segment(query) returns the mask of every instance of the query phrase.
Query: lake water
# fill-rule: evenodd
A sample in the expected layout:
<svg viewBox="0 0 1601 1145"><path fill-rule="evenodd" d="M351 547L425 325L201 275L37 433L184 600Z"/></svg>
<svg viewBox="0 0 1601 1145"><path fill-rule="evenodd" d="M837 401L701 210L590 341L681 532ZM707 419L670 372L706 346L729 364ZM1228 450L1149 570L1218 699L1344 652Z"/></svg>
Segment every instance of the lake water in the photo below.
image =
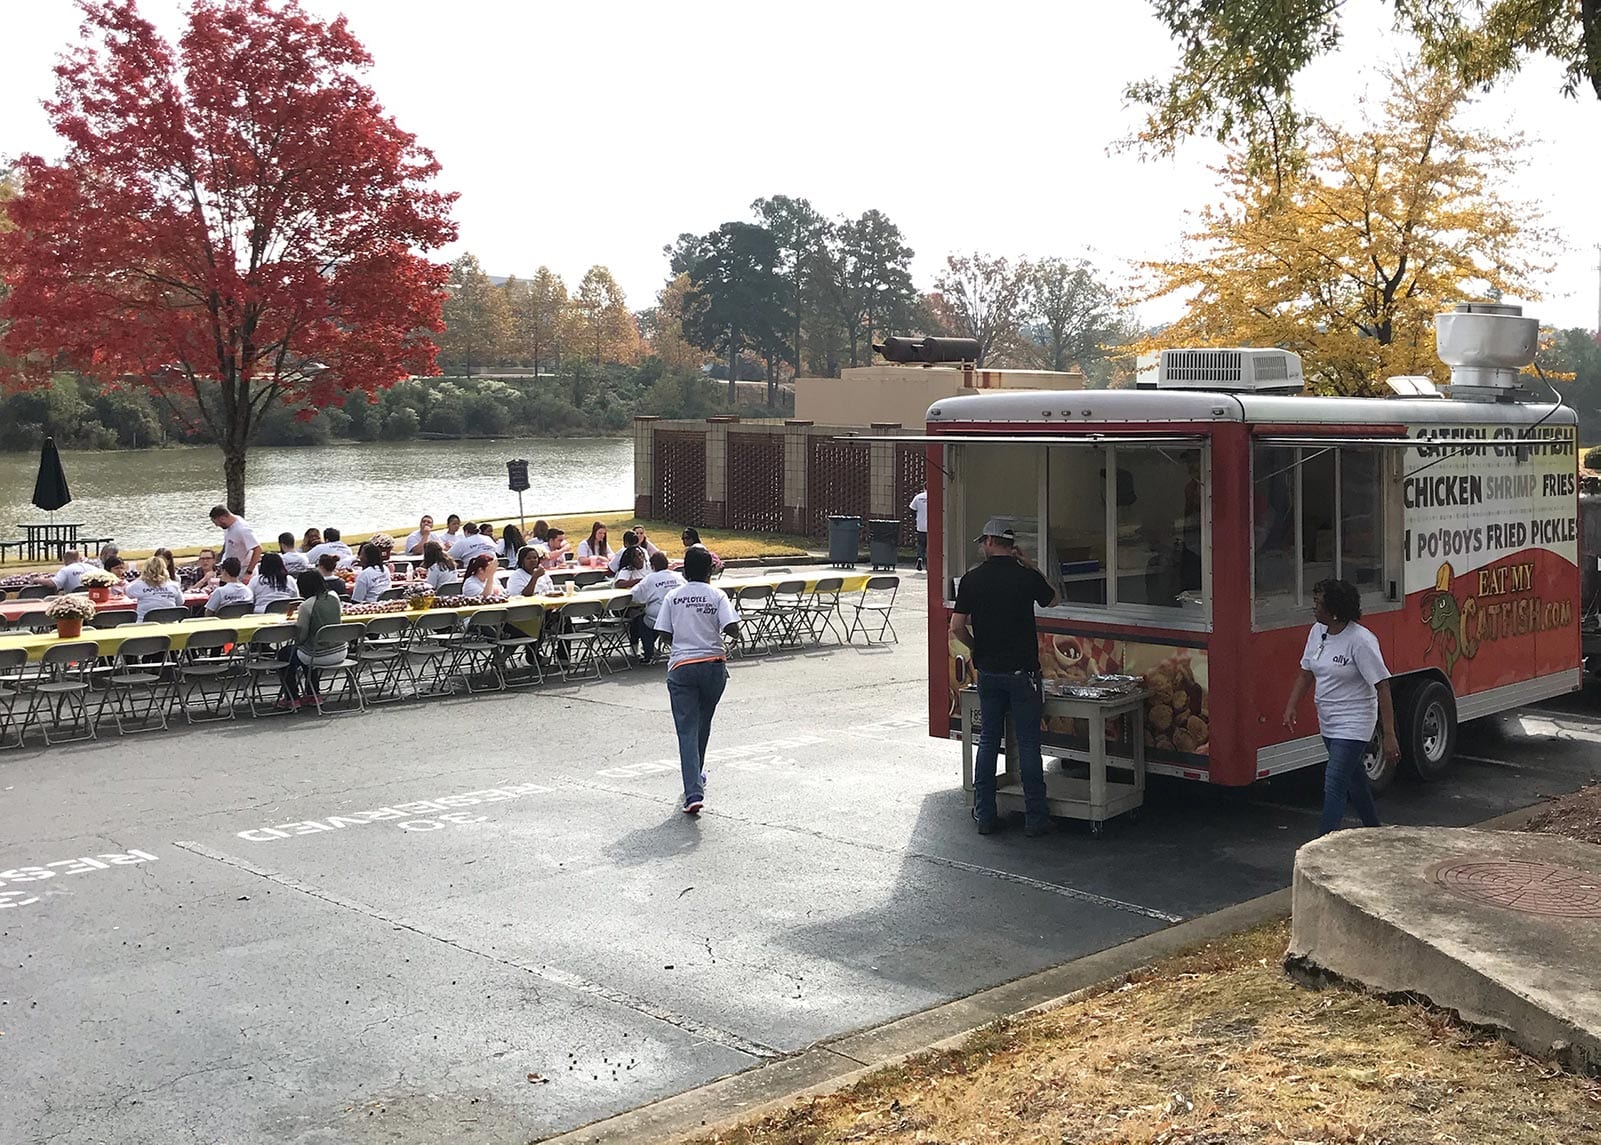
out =
<svg viewBox="0 0 1601 1145"><path fill-rule="evenodd" d="M468 518L517 516L517 495L507 489L506 460L519 457L530 459L530 490L523 495L527 518L633 508L631 438L565 439L340 444L313 448L260 447L251 449L247 465L247 518L265 544L285 529L299 536L307 528L333 526L357 532L413 525L422 512L433 513L442 525L447 512ZM87 535L109 535L127 549L193 546L218 540L220 534L206 516L211 506L224 501L221 452L208 446L137 451L63 451L62 460L74 501L55 515L58 520L85 522ZM49 519L30 504L38 466L38 454L0 453L0 537L21 537L14 524Z"/></svg>

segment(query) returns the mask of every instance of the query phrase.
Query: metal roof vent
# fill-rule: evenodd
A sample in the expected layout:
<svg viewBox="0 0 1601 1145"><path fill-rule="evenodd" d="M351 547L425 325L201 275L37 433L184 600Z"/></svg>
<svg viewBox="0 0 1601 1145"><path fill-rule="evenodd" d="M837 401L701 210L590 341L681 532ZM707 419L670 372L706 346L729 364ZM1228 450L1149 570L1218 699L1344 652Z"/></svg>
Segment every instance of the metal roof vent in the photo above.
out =
<svg viewBox="0 0 1601 1145"><path fill-rule="evenodd" d="M1195 348L1162 350L1156 388L1267 393L1296 393L1305 387L1300 355L1285 350L1248 348L1210 349Z"/></svg>
<svg viewBox="0 0 1601 1145"><path fill-rule="evenodd" d="M1458 303L1453 312L1436 314L1437 355L1451 370L1451 396L1458 399L1507 401L1527 398L1527 389L1520 381L1521 369L1533 363L1538 343L1539 324L1536 319L1523 317L1521 305L1486 303Z"/></svg>

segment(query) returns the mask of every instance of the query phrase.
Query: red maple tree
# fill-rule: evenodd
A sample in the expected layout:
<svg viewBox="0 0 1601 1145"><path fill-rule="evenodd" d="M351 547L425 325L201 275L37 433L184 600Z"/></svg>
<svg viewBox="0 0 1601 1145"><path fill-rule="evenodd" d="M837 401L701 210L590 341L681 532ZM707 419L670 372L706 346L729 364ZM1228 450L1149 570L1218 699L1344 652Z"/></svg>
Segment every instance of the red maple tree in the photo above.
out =
<svg viewBox="0 0 1601 1145"><path fill-rule="evenodd" d="M28 154L16 164L21 191L4 206L14 227L0 231L0 272L9 291L0 301L0 350L11 356L10 385L40 384L56 368L75 369L109 386L146 386L180 416L206 425L223 451L227 506L244 511L246 451L265 413L276 402L290 403L304 417L356 394L371 395L409 375L433 373L447 267L423 256L457 235L449 213L456 196L432 188L439 164L388 116L360 75L372 62L342 17L325 24L307 16L294 0L195 0L176 50L138 13L136 0L83 0L82 42L56 65L57 97L44 105L66 149L58 163Z"/></svg>

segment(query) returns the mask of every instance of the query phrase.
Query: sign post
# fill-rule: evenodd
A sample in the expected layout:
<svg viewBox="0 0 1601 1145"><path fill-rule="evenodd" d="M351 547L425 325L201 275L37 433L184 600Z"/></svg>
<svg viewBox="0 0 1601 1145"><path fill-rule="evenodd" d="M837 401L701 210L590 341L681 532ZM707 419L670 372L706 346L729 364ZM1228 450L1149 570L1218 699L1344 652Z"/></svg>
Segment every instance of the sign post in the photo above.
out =
<svg viewBox="0 0 1601 1145"><path fill-rule="evenodd" d="M517 492L519 505L519 521L521 530L526 534L526 523L523 508L523 492L530 488L528 476L528 469L529 463L527 459L513 459L506 462L508 473L508 486L510 490Z"/></svg>

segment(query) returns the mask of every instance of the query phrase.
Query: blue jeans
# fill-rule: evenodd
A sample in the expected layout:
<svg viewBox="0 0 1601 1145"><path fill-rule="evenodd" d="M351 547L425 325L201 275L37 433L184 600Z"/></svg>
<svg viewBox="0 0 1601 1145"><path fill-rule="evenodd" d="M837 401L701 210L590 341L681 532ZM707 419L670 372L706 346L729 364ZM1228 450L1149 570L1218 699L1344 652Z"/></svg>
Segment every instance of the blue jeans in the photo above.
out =
<svg viewBox="0 0 1601 1145"><path fill-rule="evenodd" d="M1369 744L1366 740L1322 738L1329 756L1325 777L1324 802L1318 835L1325 835L1337 829L1342 822L1348 800L1355 808L1365 827L1376 827L1380 825L1377 811L1363 764Z"/></svg>
<svg viewBox="0 0 1601 1145"><path fill-rule="evenodd" d="M714 712L727 684L728 674L724 661L718 660L684 664L670 670L667 679L670 704L678 739L685 804L702 799L704 794L701 778Z"/></svg>
<svg viewBox="0 0 1601 1145"><path fill-rule="evenodd" d="M1040 676L1038 672L994 673L979 671L977 686L980 708L981 729L974 768L974 816L982 826L996 817L996 774L997 758L1004 731L1006 715L1009 711L1015 724L1017 761L1024 791L1026 823L1031 826L1044 823L1049 819L1041 750L1041 725L1044 711Z"/></svg>

